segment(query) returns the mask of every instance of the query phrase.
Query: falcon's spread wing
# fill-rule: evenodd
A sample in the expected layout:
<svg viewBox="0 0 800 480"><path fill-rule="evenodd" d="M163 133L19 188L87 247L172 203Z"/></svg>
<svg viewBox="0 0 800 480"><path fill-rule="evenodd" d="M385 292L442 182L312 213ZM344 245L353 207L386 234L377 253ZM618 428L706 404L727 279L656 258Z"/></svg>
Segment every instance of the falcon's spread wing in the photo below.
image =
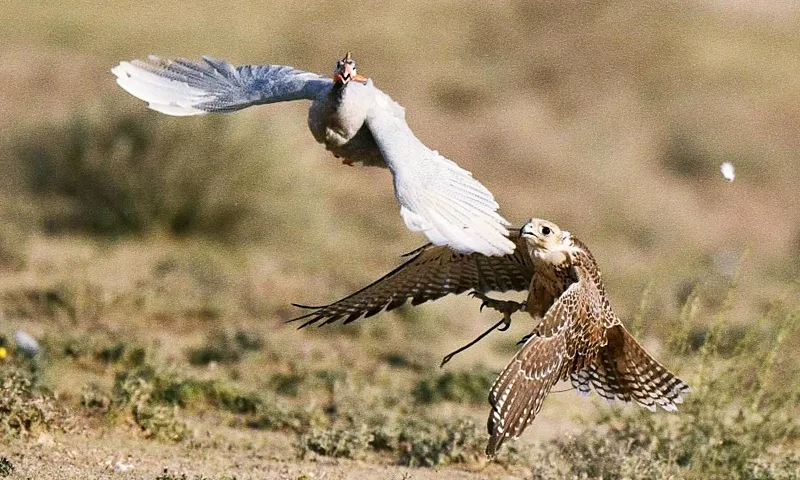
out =
<svg viewBox="0 0 800 480"><path fill-rule="evenodd" d="M395 194L401 207L401 214L409 230L423 232L434 245L444 245L463 253L479 252L488 255L502 255L511 253L515 246L508 238L507 221L497 213L498 205L491 192L473 177L471 173L423 144L413 133L403 117L397 115L390 99L384 95L376 95L376 102L368 114L366 123L394 179Z"/></svg>
<svg viewBox="0 0 800 480"><path fill-rule="evenodd" d="M533 420L541 408L544 399L555 383L566 378L575 363L605 343L601 305L596 286L584 277L570 286L548 310L535 331L502 372L491 389L489 399L492 408L487 425L490 436L486 451L487 455L493 456L507 438L517 438Z"/></svg>
<svg viewBox="0 0 800 480"><path fill-rule="evenodd" d="M607 345L599 350L597 359L578 372L571 375L573 386L583 393L588 393L591 384L600 395L610 401L618 399L627 403L633 401L653 411L660 405L665 411L673 412L677 410L677 405L683 402L682 395L690 390L688 386L649 355L626 329L621 325L615 325L606 332Z"/></svg>
<svg viewBox="0 0 800 480"><path fill-rule="evenodd" d="M522 291L528 289L534 273L531 261L524 246L524 241L514 232L510 238L518 245L513 254L497 257L490 257L477 253L465 255L455 252L444 246L427 245L411 253L412 258L372 284L340 300L325 306L313 307L299 306L316 310L291 321L305 320L301 328L321 321L323 325L342 319L346 324L363 316L369 317L385 309L391 310L400 306L410 299L413 305L440 298L451 293L458 294L471 289L483 292L494 291Z"/></svg>
<svg viewBox="0 0 800 480"><path fill-rule="evenodd" d="M147 61L135 60L128 62L124 61L112 69L119 85L135 97L148 102L150 108L165 114L177 116L196 115L217 111L224 112L238 110L254 105L301 99L314 99L318 93L332 86L332 80L313 73L298 70L288 66L272 65L255 66L247 65L235 67L227 62L209 57L202 57L203 63L183 59L169 60L150 55Z"/></svg>

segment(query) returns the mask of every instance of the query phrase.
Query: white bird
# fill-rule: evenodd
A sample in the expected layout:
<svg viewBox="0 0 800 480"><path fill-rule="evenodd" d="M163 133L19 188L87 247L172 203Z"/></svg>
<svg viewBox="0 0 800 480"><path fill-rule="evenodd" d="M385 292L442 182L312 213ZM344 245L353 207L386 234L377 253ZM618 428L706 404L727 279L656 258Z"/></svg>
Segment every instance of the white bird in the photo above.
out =
<svg viewBox="0 0 800 480"><path fill-rule="evenodd" d="M720 170L724 178L729 182L733 182L735 178L735 169L732 163L728 162L723 162L720 167Z"/></svg>
<svg viewBox="0 0 800 480"><path fill-rule="evenodd" d="M408 229L424 233L433 244L447 246L461 253L478 252L487 255L504 255L512 252L515 246L508 238L507 221L497 213L498 206L492 194L465 169L426 146L417 139L405 121L405 111L370 80L357 74L355 63L349 54L337 62L332 79L286 66L272 65L235 67L224 61L203 56L203 63L183 59L167 60L152 56L145 60L124 61L112 69L119 85L134 96L147 102L151 109L170 115L181 116L233 111L256 105L302 99L312 100L307 123L315 139L346 164L387 167L393 175L395 195L400 205L400 213Z"/></svg>

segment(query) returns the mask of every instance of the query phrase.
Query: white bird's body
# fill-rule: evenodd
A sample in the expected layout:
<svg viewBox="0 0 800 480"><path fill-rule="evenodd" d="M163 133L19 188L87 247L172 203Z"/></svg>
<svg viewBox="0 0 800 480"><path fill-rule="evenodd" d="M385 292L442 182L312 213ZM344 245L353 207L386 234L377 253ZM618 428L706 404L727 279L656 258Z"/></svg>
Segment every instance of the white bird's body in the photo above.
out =
<svg viewBox="0 0 800 480"><path fill-rule="evenodd" d="M166 114L179 116L234 111L254 105L301 99L312 100L307 122L314 138L345 163L385 167L392 171L396 197L400 205L401 216L410 230L423 232L434 244L448 246L461 253L478 252L487 255L503 255L513 251L515 245L508 239L507 222L497 213L498 205L489 191L468 172L420 142L406 123L404 109L367 79L356 75L355 64L349 55L338 62L333 79L285 66L268 65L235 67L224 61L203 57L204 64L182 59L168 61L153 56L146 61L122 62L112 70L120 86L136 97L148 102L150 108Z"/></svg>

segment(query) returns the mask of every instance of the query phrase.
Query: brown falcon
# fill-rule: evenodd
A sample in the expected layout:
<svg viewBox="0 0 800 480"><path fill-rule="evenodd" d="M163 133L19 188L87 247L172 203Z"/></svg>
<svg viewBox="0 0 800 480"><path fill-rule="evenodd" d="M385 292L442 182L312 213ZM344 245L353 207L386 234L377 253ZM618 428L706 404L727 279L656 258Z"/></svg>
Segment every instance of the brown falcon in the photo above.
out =
<svg viewBox="0 0 800 480"><path fill-rule="evenodd" d="M689 387L649 355L628 332L610 307L600 272L591 253L583 243L551 222L533 218L510 238L518 245L513 254L500 257L490 257L479 254L460 254L442 246L427 245L411 253L412 258L379 280L353 294L326 306L314 307L314 311L297 319L305 320L304 326L319 322L323 325L343 318L345 323L400 306L410 298L413 305L470 289L489 306L505 313L502 322L507 325L513 312L526 311L540 321L495 382L488 397L493 409L488 420L489 440L486 451L492 457L506 439L518 437L539 411L545 397L557 381L570 379L574 388L586 394L592 387L607 400L634 401L653 411L659 406L668 411L675 411ZM528 290L527 300L521 303L495 300L485 296L486 291Z"/></svg>

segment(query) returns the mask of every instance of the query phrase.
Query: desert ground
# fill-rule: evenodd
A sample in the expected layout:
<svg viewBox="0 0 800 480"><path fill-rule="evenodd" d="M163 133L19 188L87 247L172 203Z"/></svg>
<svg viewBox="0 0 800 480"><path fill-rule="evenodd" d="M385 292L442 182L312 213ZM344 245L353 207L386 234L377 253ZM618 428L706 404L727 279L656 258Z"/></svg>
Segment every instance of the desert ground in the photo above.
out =
<svg viewBox="0 0 800 480"><path fill-rule="evenodd" d="M11 0L0 6L0 343L8 354L0 363L0 478L256 479L611 478L798 478L800 469L800 40L800 8L787 2L717 0L618 2L286 2L38 2ZM386 170L345 166L314 141L306 126L307 102L281 103L225 115L179 118L162 116L117 87L110 69L120 61L155 55L196 59L207 54L239 64L283 64L328 75L346 51L352 52L362 72L407 109L408 122L422 142L468 169L495 194L504 216L518 226L533 216L552 220L588 244L600 264L615 311L652 354L693 388L676 414L616 404L557 385L534 423L491 462L484 457L489 387L534 323L518 313L509 332L496 332L440 369L441 358L498 320L498 313L478 310L480 302L464 295L342 324L299 330L285 322L303 312L290 303L326 304L389 272L426 239L404 228ZM19 329L36 338L41 350L31 358L13 340ZM726 182L718 167L725 161L736 166L736 179Z"/></svg>

